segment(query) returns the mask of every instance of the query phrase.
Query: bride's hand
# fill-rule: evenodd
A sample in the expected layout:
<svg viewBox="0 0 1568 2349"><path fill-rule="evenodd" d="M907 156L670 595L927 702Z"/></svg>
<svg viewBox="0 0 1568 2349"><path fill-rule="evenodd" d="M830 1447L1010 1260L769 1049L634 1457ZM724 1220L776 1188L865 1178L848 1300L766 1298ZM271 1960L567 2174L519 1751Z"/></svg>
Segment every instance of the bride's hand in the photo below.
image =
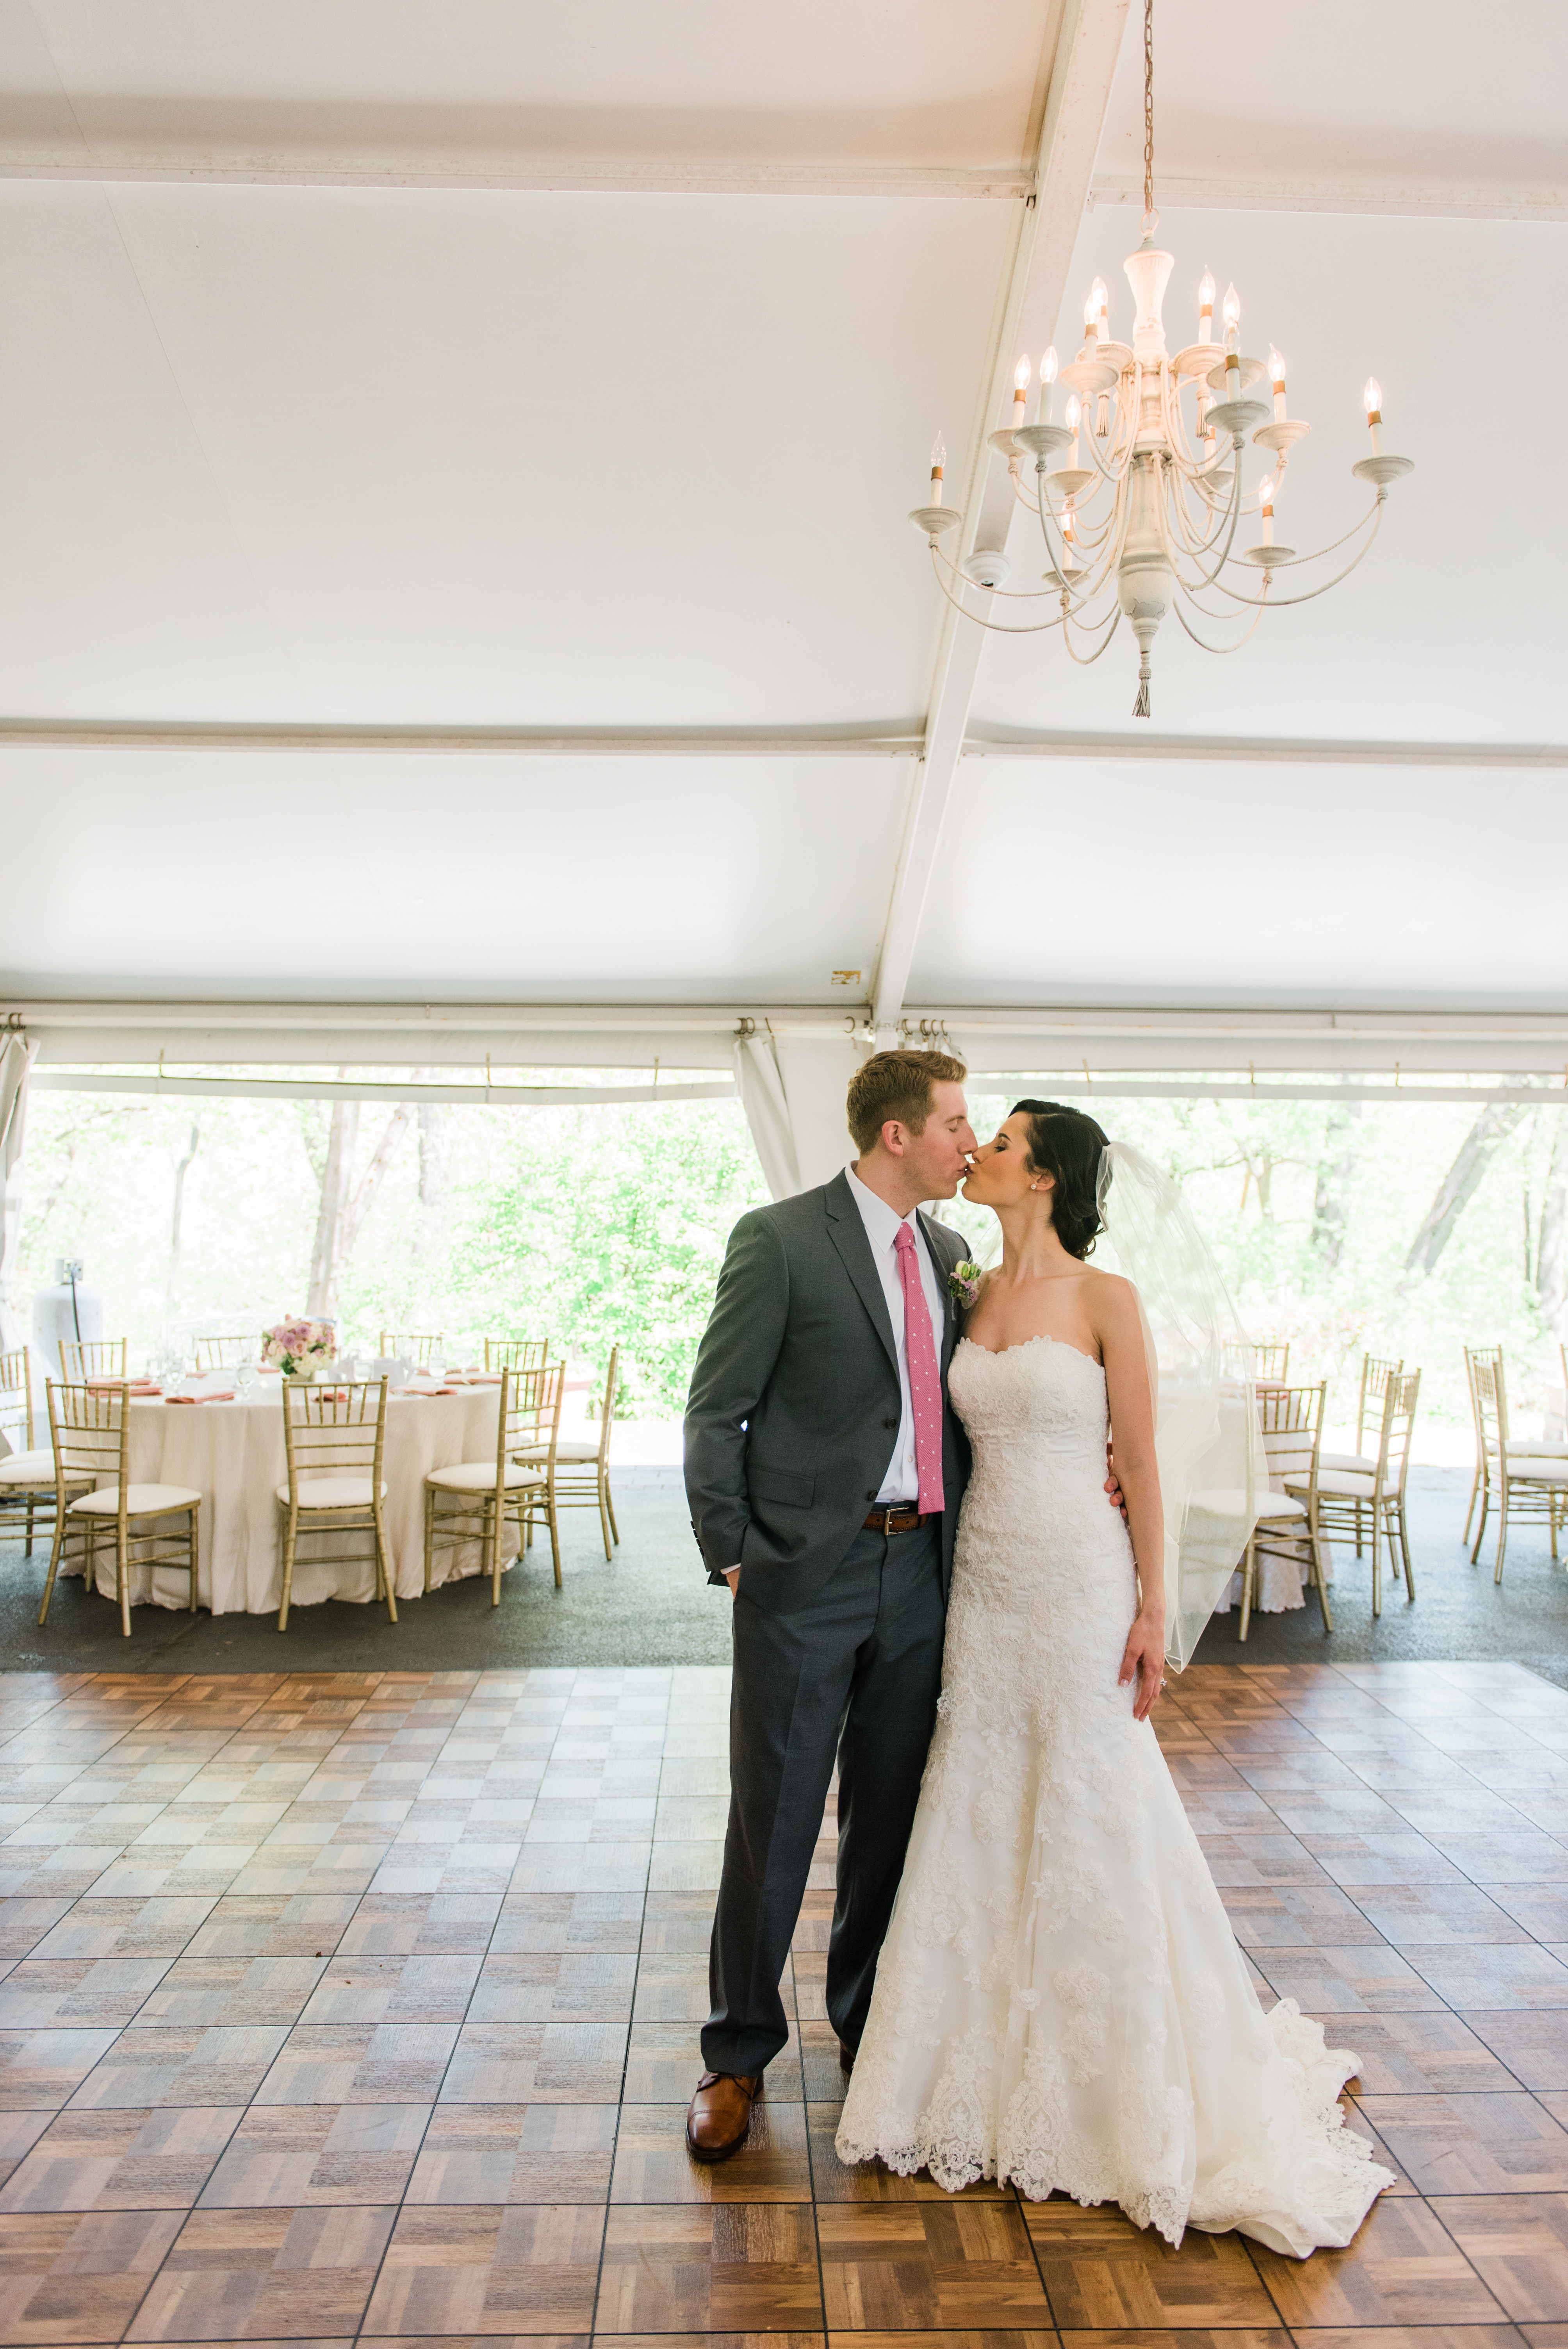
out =
<svg viewBox="0 0 1568 2349"><path fill-rule="evenodd" d="M1124 1687L1138 1682L1133 1717L1140 1721L1147 1719L1164 1685L1164 1644L1162 1619L1144 1610L1139 1613L1130 1630L1119 1673L1119 1685Z"/></svg>

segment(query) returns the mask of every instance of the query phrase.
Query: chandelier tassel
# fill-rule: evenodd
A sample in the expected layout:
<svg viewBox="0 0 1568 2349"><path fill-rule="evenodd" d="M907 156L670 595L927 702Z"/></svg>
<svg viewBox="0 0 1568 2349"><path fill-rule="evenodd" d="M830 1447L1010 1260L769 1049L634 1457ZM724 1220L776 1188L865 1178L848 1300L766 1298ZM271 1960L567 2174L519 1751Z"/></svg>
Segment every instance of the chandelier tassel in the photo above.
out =
<svg viewBox="0 0 1568 2349"><path fill-rule="evenodd" d="M1150 719L1151 715L1150 688L1151 670L1150 650L1147 644L1141 650L1140 671L1140 689L1131 712L1135 718Z"/></svg>

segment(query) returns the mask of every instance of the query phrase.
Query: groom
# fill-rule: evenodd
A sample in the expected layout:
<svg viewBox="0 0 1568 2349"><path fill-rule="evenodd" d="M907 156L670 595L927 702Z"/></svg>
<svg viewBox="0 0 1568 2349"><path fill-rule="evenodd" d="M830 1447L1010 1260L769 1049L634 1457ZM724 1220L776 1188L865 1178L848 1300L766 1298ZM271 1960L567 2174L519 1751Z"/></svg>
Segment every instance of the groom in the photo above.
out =
<svg viewBox="0 0 1568 2349"><path fill-rule="evenodd" d="M687 2115L687 2147L701 2161L722 2161L744 2144L764 2068L789 2037L779 1989L837 1756L840 1781L837 1890L828 1960L827 2002L846 2070L852 2066L912 1826L939 1691L945 1601L969 1451L946 1400L946 1373L958 1326L948 1278L967 1252L959 1234L917 1212L921 1202L954 1196L975 1144L962 1089L965 1063L939 1051L879 1052L855 1071L846 1109L858 1158L827 1185L746 1215L733 1231L693 1377L686 1421L686 1479L694 1528L710 1578L734 1592L730 1815L710 1951L711 2014L701 2036L705 2070Z"/></svg>

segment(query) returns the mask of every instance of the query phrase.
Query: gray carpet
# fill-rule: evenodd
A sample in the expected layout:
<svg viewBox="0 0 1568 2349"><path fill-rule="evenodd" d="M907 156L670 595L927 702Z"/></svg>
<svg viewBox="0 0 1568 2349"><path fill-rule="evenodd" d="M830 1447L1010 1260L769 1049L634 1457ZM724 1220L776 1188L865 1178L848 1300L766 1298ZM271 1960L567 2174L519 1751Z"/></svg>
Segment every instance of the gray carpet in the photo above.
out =
<svg viewBox="0 0 1568 2349"><path fill-rule="evenodd" d="M281 1637L273 1617L194 1616L147 1607L135 1609L133 1638L124 1640L111 1603L62 1580L43 1630L36 1621L47 1556L25 1558L19 1543L0 1543L0 1651L5 1670L184 1671L463 1670L520 1666L665 1666L728 1662L727 1598L704 1582L680 1492L634 1489L617 1498L622 1540L614 1563L605 1565L592 1517L573 1517L563 1540L564 1589L555 1590L545 1550L504 1578L501 1608L490 1609L488 1583L470 1581L404 1604L397 1628L377 1609L334 1603L295 1610ZM1325 1637L1315 1600L1294 1614L1255 1617L1246 1646L1238 1643L1236 1615L1216 1619L1197 1651L1200 1663L1480 1660L1518 1661L1568 1688L1568 1569L1552 1564L1542 1529L1516 1530L1511 1539L1502 1587L1493 1586L1491 1536L1480 1565L1472 1568L1459 1540L1470 1479L1463 1472L1426 1471L1410 1498L1417 1603L1387 1592L1380 1622L1371 1620L1368 1576L1347 1553L1337 1554L1334 1636Z"/></svg>

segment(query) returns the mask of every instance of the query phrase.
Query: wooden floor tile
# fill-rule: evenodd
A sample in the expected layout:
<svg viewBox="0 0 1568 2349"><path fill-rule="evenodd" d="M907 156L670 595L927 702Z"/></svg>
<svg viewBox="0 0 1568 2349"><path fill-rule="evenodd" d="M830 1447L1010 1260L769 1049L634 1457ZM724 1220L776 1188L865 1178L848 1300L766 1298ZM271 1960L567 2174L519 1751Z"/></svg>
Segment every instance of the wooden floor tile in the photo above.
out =
<svg viewBox="0 0 1568 2349"><path fill-rule="evenodd" d="M430 2115L428 2104L377 2104L253 2106L229 2141L200 2195L201 2209L301 2207L317 2204L387 2204L401 2199Z"/></svg>
<svg viewBox="0 0 1568 2349"><path fill-rule="evenodd" d="M1532 2096L1517 2089L1461 2095L1361 2095L1357 2101L1371 2124L1387 2142L1422 2195L1438 2195L1568 2191L1568 2132Z"/></svg>
<svg viewBox="0 0 1568 2349"><path fill-rule="evenodd" d="M1429 2204L1418 2199L1386 2196L1375 2205L1352 2244L1346 2251L1318 2250L1306 2261L1290 2260L1253 2243L1250 2253L1282 2317L1294 2332L1311 2327L1344 2328L1489 2324L1502 2321L1503 2312Z"/></svg>
<svg viewBox="0 0 1568 2349"><path fill-rule="evenodd" d="M1298 2328L1295 2337L1301 2349L1520 2349L1521 2333L1510 2323L1441 2325Z"/></svg>
<svg viewBox="0 0 1568 2349"><path fill-rule="evenodd" d="M1007 2330L958 2329L835 2333L829 2334L827 2349L1058 2349L1058 2336L1051 2328ZM1277 2349L1286 2349L1287 2336L1281 2335ZM1265 2349L1261 2342L1256 2349Z"/></svg>
<svg viewBox="0 0 1568 2349"><path fill-rule="evenodd" d="M587 2332L592 2321L604 2214L599 2206L510 2206L406 2209L400 2213L364 2324L366 2335L401 2336L573 2334Z"/></svg>
<svg viewBox="0 0 1568 2349"><path fill-rule="evenodd" d="M1568 2010L1568 1967L1548 1948L1524 1943L1512 1946L1410 1946L1403 1953L1421 1978L1449 2007L1461 2011L1471 2008Z"/></svg>
<svg viewBox="0 0 1568 2349"><path fill-rule="evenodd" d="M188 2209L195 2202L245 2110L238 2106L149 2111L145 2108L68 2111L58 2116L12 2172L0 2194L0 2212L118 2209Z"/></svg>
<svg viewBox="0 0 1568 2349"><path fill-rule="evenodd" d="M631 2017L634 1990L640 1990L638 1963L634 1956L589 1951L562 1953L517 1952L485 1956L465 2017L470 2023L523 2022L624 2023Z"/></svg>
<svg viewBox="0 0 1568 2349"><path fill-rule="evenodd" d="M1346 2014L1366 2012L1441 2012L1446 2001L1419 1974L1406 1955L1380 1943L1292 1948L1259 1946L1253 1954L1258 1967L1278 1997L1295 1997L1304 2013Z"/></svg>
<svg viewBox="0 0 1568 2349"><path fill-rule="evenodd" d="M136 2106L187 2106L243 2103L254 2095L288 2034L284 2025L247 2028L238 2025L215 2027L146 2028L134 2026L119 2033L74 2094L72 2104L77 2109Z"/></svg>
<svg viewBox="0 0 1568 2349"><path fill-rule="evenodd" d="M1501 2060L1522 2087L1536 2091L1568 2091L1568 2010L1469 2010L1460 2019Z"/></svg>
<svg viewBox="0 0 1568 2349"><path fill-rule="evenodd" d="M358 2207L344 2209L196 2210L186 2220L137 2315L127 2339L146 2344L330 2335L356 2328L391 2232L394 2209Z"/></svg>
<svg viewBox="0 0 1568 2349"><path fill-rule="evenodd" d="M182 2224L182 2213L131 2211L59 2215L0 2216L0 2340L12 2343L80 2344L119 2340Z"/></svg>
<svg viewBox="0 0 1568 2349"><path fill-rule="evenodd" d="M915 2200L876 2206L860 2204L820 2206L818 2215L824 2304L830 2331L897 2331L973 2326L1006 2329L1050 2327L1051 2314L1030 2246L1023 2214L1016 2201L944 2198L941 2201Z"/></svg>
<svg viewBox="0 0 1568 2349"><path fill-rule="evenodd" d="M1446 2198L1433 2204L1439 2217L1509 2317L1523 2322L1568 2322L1568 2193L1532 2195L1491 2195L1470 2198Z"/></svg>
<svg viewBox="0 0 1568 2349"><path fill-rule="evenodd" d="M820 2329L822 2301L810 2208L733 2201L704 2207L611 2205L606 2226L595 2333L799 2331Z"/></svg>
<svg viewBox="0 0 1568 2349"><path fill-rule="evenodd" d="M603 2202L608 2198L618 2111L614 2104L515 2105L472 2103L440 2106L432 2116L405 2198L410 2205Z"/></svg>
<svg viewBox="0 0 1568 2349"><path fill-rule="evenodd" d="M1290 2349L1291 2336L1284 2328L1238 2328L1231 2329L1199 2328L1188 2330L1150 2328L1092 2330L1064 2330L1059 2336L1061 2349Z"/></svg>
<svg viewBox="0 0 1568 2349"><path fill-rule="evenodd" d="M696 2163L688 2153L685 2139L686 2105L627 2105L622 2116L610 2199L615 2203L811 2202L811 2167L808 2153L804 2106L763 2096L754 2104L747 2143L738 2155L720 2164Z"/></svg>
<svg viewBox="0 0 1568 2349"><path fill-rule="evenodd" d="M1233 2234L1212 2236L1191 2230L1177 2251L1152 2230L1139 2230L1113 2205L1085 2209L1062 2198L1022 2206L1055 2320L1065 2330L1191 2327L1271 2329L1279 2320L1241 2238Z"/></svg>
<svg viewBox="0 0 1568 2349"><path fill-rule="evenodd" d="M1504 2064L1460 2019L1444 2011L1433 2013L1384 2013L1364 2015L1326 2014L1320 2017L1329 2046L1347 2045L1359 2060L1355 2082L1365 2094L1446 2093L1511 2088L1519 2084Z"/></svg>
<svg viewBox="0 0 1568 2349"><path fill-rule="evenodd" d="M0 2033L0 2110L63 2106L108 2052L116 2045L119 2035L112 2028L85 2029L57 2028L34 2031L11 2031Z"/></svg>

